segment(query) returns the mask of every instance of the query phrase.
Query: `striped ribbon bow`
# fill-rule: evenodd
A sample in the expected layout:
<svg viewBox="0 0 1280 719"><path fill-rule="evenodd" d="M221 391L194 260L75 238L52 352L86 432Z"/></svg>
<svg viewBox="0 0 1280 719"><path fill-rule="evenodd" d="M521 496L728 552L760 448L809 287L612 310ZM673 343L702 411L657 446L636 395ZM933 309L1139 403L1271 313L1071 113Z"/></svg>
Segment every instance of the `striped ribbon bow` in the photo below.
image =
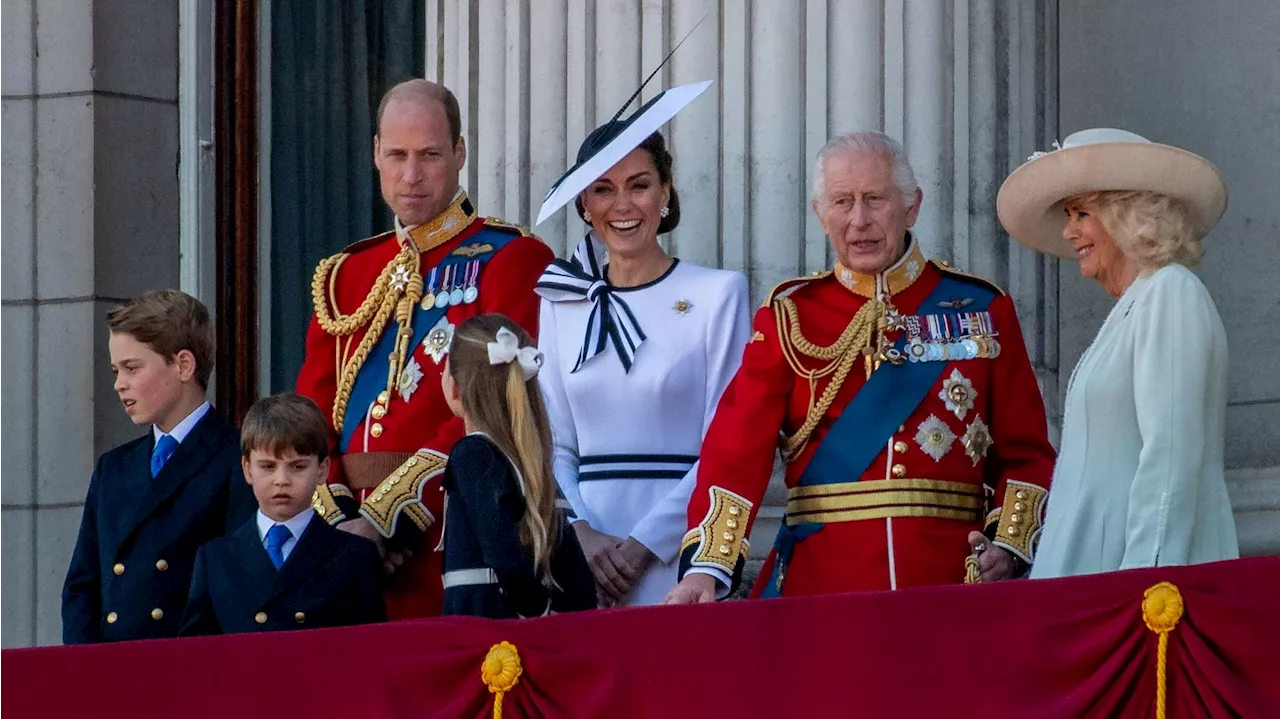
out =
<svg viewBox="0 0 1280 719"><path fill-rule="evenodd" d="M624 300L615 293L606 280L594 246L595 241L590 232L577 247L569 260L556 259L547 269L536 284L538 295L552 302L589 300L593 305L589 315L582 347L572 372L578 371L586 361L600 354L608 342L612 344L626 372L630 371L637 349L646 337L635 316Z"/></svg>

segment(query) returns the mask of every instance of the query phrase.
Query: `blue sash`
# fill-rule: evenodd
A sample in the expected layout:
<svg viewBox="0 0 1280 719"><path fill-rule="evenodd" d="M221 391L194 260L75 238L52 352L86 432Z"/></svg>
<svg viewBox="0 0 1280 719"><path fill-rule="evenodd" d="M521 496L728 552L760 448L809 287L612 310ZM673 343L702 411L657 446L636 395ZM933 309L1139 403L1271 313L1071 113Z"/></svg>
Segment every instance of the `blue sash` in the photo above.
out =
<svg viewBox="0 0 1280 719"><path fill-rule="evenodd" d="M796 486L810 486L856 481L860 478L891 437L927 396L950 362L903 362L898 365L882 363L843 410L816 450ZM774 544L775 563L761 598L780 596L786 565L796 544L822 528L822 523L805 523L789 526L784 520ZM940 303L962 295L974 301L965 308L970 312L985 311L996 295L990 288L944 275L936 288L922 303L917 313L924 314ZM905 348L906 338L904 333L895 346L900 352Z"/></svg>
<svg viewBox="0 0 1280 719"><path fill-rule="evenodd" d="M397 333L392 326L388 326L360 369L348 402L339 443L340 452L346 454L356 428L385 385L390 354L394 350ZM482 266L517 235L506 231L484 228L456 248L437 265L441 270L451 265L459 265L477 261ZM442 308L433 305L430 309L415 311L412 322L413 334L409 346L411 352L446 312L450 306ZM458 253L465 248L470 248L474 254L465 251Z"/></svg>

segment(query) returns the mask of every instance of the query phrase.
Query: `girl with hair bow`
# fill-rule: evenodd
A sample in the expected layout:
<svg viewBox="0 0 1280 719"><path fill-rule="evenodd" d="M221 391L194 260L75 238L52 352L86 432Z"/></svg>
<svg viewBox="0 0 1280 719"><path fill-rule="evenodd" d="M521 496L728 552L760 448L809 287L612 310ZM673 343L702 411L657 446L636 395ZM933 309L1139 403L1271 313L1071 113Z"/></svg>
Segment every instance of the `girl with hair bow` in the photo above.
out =
<svg viewBox="0 0 1280 719"><path fill-rule="evenodd" d="M513 619L596 607L594 580L575 535L562 518L563 501L559 499L551 462L551 429L536 379L543 360L531 336L505 315L487 314L466 319L455 331L442 379L443 394L451 410L464 421L467 434L450 453L442 484L447 493L444 536L444 614Z"/></svg>

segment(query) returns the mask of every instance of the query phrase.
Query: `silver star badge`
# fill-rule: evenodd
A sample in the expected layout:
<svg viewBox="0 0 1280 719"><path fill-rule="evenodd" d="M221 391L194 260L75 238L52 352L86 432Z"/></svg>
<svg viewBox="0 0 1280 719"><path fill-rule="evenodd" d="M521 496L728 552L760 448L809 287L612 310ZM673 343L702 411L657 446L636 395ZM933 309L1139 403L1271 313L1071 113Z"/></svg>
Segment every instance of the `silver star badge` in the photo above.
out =
<svg viewBox="0 0 1280 719"><path fill-rule="evenodd" d="M408 402L418 387L420 381L424 375L420 366L415 357L410 359L403 369L398 380L397 390L403 401Z"/></svg>
<svg viewBox="0 0 1280 719"><path fill-rule="evenodd" d="M424 351L438 365L442 362L450 347L453 337L455 326L443 315L436 324L427 334L422 343Z"/></svg>
<svg viewBox="0 0 1280 719"><path fill-rule="evenodd" d="M949 377L943 381L943 386L938 396L945 404L947 410L955 414L959 420L963 420L969 411L973 409L977 393L970 380L964 377L958 369L953 369Z"/></svg>
<svg viewBox="0 0 1280 719"><path fill-rule="evenodd" d="M949 451L955 440L956 436L945 422L935 415L931 415L919 425L915 440L923 452L938 462Z"/></svg>

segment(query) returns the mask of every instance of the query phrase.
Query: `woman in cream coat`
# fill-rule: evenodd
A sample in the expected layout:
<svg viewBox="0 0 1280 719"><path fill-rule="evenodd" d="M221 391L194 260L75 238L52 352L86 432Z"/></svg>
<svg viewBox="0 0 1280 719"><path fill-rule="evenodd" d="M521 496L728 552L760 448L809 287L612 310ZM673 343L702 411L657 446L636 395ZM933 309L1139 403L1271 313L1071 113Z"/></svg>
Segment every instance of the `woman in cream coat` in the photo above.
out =
<svg viewBox="0 0 1280 719"><path fill-rule="evenodd" d="M1208 562L1238 557L1236 531L1224 480L1224 432L1227 397L1227 343L1221 319L1207 289L1190 269L1202 256L1202 239L1226 210L1226 187L1217 169L1203 157L1120 130L1100 129L1075 132L1056 151L1038 153L1006 179L997 201L1001 221L1014 238L1038 251L1079 261L1082 274L1099 282L1117 301L1068 383L1061 446L1032 577L1054 577L1136 568Z"/></svg>

